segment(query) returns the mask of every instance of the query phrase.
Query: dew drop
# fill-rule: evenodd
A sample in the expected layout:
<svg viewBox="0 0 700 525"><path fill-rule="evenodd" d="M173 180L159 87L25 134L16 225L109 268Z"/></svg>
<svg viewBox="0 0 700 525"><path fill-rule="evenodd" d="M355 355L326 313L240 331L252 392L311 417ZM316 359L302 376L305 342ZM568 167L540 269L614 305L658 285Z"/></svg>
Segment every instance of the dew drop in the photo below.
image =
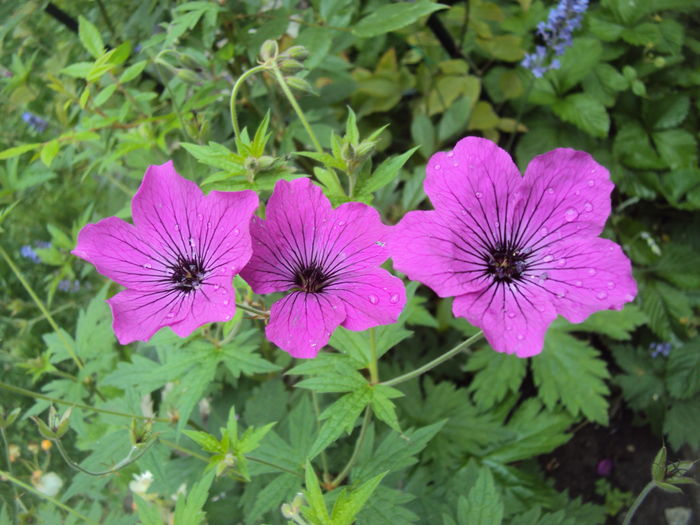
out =
<svg viewBox="0 0 700 525"><path fill-rule="evenodd" d="M454 155L454 151L450 151L447 153L447 157L452 158Z"/></svg>
<svg viewBox="0 0 700 525"><path fill-rule="evenodd" d="M227 314L226 316L225 314L224 320L227 321L231 319L231 316Z"/></svg>
<svg viewBox="0 0 700 525"><path fill-rule="evenodd" d="M211 228L212 225L211 222L207 222L207 227L208 229Z"/></svg>
<svg viewBox="0 0 700 525"><path fill-rule="evenodd" d="M560 298L564 298L566 295L566 290L561 290L557 292L557 297Z"/></svg>
<svg viewBox="0 0 700 525"><path fill-rule="evenodd" d="M615 283L612 281L608 281L607 284L607 288L611 290L615 287Z"/></svg>
<svg viewBox="0 0 700 525"><path fill-rule="evenodd" d="M370 303L375 304L379 303L378 302L378 298L374 295L369 295L368 300L369 298Z"/></svg>
<svg viewBox="0 0 700 525"><path fill-rule="evenodd" d="M587 272L590 276L592 276L596 275L597 271L593 268L589 268Z"/></svg>
<svg viewBox="0 0 700 525"><path fill-rule="evenodd" d="M546 190L547 193L549 194L553 194L554 192L554 188L550 187L549 186Z"/></svg>
<svg viewBox="0 0 700 525"><path fill-rule="evenodd" d="M565 219L567 222L571 222L575 220L578 216L578 212L575 208L570 208L566 210L565 215Z"/></svg>
<svg viewBox="0 0 700 525"><path fill-rule="evenodd" d="M175 316L175 312L174 311L170 311L166 316L168 318L173 318Z"/></svg>
<svg viewBox="0 0 700 525"><path fill-rule="evenodd" d="M557 265L560 267L561 267L565 266L566 262L566 259L562 257L557 261Z"/></svg>
<svg viewBox="0 0 700 525"><path fill-rule="evenodd" d="M230 302L230 300L229 299L225 299L223 302L224 305L228 305Z"/></svg>
<svg viewBox="0 0 700 525"><path fill-rule="evenodd" d="M549 277L547 272L543 272L543 273L539 275L539 279L543 281L546 281Z"/></svg>
<svg viewBox="0 0 700 525"><path fill-rule="evenodd" d="M634 300L634 296L630 294L626 294L628 295L625 295L625 300L626 302L630 302Z"/></svg>
<svg viewBox="0 0 700 525"><path fill-rule="evenodd" d="M147 269L151 269L152 267L153 266L149 263L146 263L142 266Z"/></svg>
<svg viewBox="0 0 700 525"><path fill-rule="evenodd" d="M220 285L219 284L215 284L213 287L214 292L215 291L218 291L220 287Z"/></svg>
<svg viewBox="0 0 700 525"><path fill-rule="evenodd" d="M522 334L518 334L517 336L517 340L521 341L524 340L524 336Z"/></svg>
<svg viewBox="0 0 700 525"><path fill-rule="evenodd" d="M338 222L338 226L343 226L345 223L345 221L342 221L342 220Z"/></svg>
<svg viewBox="0 0 700 525"><path fill-rule="evenodd" d="M506 325L506 330L510 331L513 330L513 326L511 325Z"/></svg>
<svg viewBox="0 0 700 525"><path fill-rule="evenodd" d="M481 198L483 194L481 192L477 191L476 193L475 191L475 196L479 199Z"/></svg>
<svg viewBox="0 0 700 525"><path fill-rule="evenodd" d="M592 203L587 201L584 205L584 210L587 212L591 212L593 209L593 207Z"/></svg>
<svg viewBox="0 0 700 525"><path fill-rule="evenodd" d="M236 236L240 234L240 229L238 228L234 228L232 232L234 236L235 235Z"/></svg>
<svg viewBox="0 0 700 525"><path fill-rule="evenodd" d="M576 196L580 195L580 190L576 190L575 193Z"/></svg>
<svg viewBox="0 0 700 525"><path fill-rule="evenodd" d="M188 240L190 246L194 248L196 244L194 239L190 237Z"/></svg>
<svg viewBox="0 0 700 525"><path fill-rule="evenodd" d="M174 228L177 232L178 230L179 232L180 228L179 224L175 224Z"/></svg>
<svg viewBox="0 0 700 525"><path fill-rule="evenodd" d="M436 164L434 167L435 170L440 170L441 166L440 164Z"/></svg>
<svg viewBox="0 0 700 525"><path fill-rule="evenodd" d="M607 292L601 291L596 296L599 300L603 300L604 299L608 296Z"/></svg>
<svg viewBox="0 0 700 525"><path fill-rule="evenodd" d="M578 280L576 280L575 279L574 284L577 287L581 287L582 285L582 281Z"/></svg>
<svg viewBox="0 0 700 525"><path fill-rule="evenodd" d="M398 294L394 294L390 297L390 301L393 305L394 304L398 303L399 299L399 295Z"/></svg>
<svg viewBox="0 0 700 525"><path fill-rule="evenodd" d="M547 255L543 257L543 262L547 263L551 262L554 258L552 255Z"/></svg>
<svg viewBox="0 0 700 525"><path fill-rule="evenodd" d="M507 313L508 317L511 318L511 319L516 317L516 313L512 311Z"/></svg>
<svg viewBox="0 0 700 525"><path fill-rule="evenodd" d="M202 221L204 217L202 213L198 213L197 218L198 216L198 220Z"/></svg>
<svg viewBox="0 0 700 525"><path fill-rule="evenodd" d="M544 236L548 234L549 232L548 228L544 227L542 229L541 227L540 233Z"/></svg>
<svg viewBox="0 0 700 525"><path fill-rule="evenodd" d="M587 184L589 187L593 187L594 185L595 184L593 179L589 179L587 182Z"/></svg>

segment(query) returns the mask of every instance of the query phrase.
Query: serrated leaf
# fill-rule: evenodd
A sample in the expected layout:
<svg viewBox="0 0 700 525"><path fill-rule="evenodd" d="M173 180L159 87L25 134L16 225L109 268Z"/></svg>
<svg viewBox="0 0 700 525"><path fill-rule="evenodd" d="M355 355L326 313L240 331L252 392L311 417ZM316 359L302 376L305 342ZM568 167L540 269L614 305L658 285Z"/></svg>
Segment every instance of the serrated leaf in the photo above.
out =
<svg viewBox="0 0 700 525"><path fill-rule="evenodd" d="M174 517L174 523L192 525L198 525L205 519L205 513L202 509L207 499L209 490L214 478L214 471L210 470L201 477L192 487L186 496L180 495L177 500Z"/></svg>
<svg viewBox="0 0 700 525"><path fill-rule="evenodd" d="M349 490L343 489L337 499L332 509L331 518L333 525L353 525L356 515L361 511L366 503L386 474L382 473L370 479L358 486Z"/></svg>
<svg viewBox="0 0 700 525"><path fill-rule="evenodd" d="M599 358L598 352L584 342L560 331L550 330L546 337L543 352L531 359L534 380L539 390L539 396L548 408L553 409L559 401L574 417L582 414L591 420L606 425L608 420L608 403L605 397L610 392L604 381L610 377L605 362Z"/></svg>
<svg viewBox="0 0 700 525"><path fill-rule="evenodd" d="M674 348L671 352L669 358L666 381L667 387L671 395L679 399L686 399L695 395L700 391L700 337L687 342L678 348Z"/></svg>
<svg viewBox="0 0 700 525"><path fill-rule="evenodd" d="M211 435L205 432L184 429L183 433L198 444L203 449L209 452L213 453L222 452L220 441Z"/></svg>
<svg viewBox="0 0 700 525"><path fill-rule="evenodd" d="M202 146L182 141L181 145L201 163L221 169L233 174L241 174L245 173L244 159L239 155L235 154L224 146L215 142L211 142L206 146Z"/></svg>
<svg viewBox="0 0 700 525"><path fill-rule="evenodd" d="M321 490L318 479L311 463L307 461L305 469L305 497L310 506L302 509L303 515L309 519L314 523L321 525L332 525L328 511Z"/></svg>
<svg viewBox="0 0 700 525"><path fill-rule="evenodd" d="M384 422L397 432L401 432L400 426L398 420L394 403L390 399L402 396L401 392L393 388L382 385L373 385L372 390L371 408L373 412L378 419Z"/></svg>
<svg viewBox="0 0 700 525"><path fill-rule="evenodd" d="M420 18L433 12L442 9L447 8L448 6L424 0L420 0L414 3L402 2L394 4L386 4L374 10L357 23L354 28L354 33L360 37L365 38L375 37L404 27L416 21Z"/></svg>
<svg viewBox="0 0 700 525"><path fill-rule="evenodd" d="M600 333L617 340L629 340L635 328L642 325L647 322L648 316L635 305L630 303L625 306L622 311L605 310L594 313L582 323L578 324L565 323L564 329L574 331L590 331Z"/></svg>
<svg viewBox="0 0 700 525"><path fill-rule="evenodd" d="M459 525L469 525L473 524L484 525L501 525L504 513L504 506L499 493L496 489L491 471L486 467L482 467L475 484L468 493L467 498L461 497L458 504L458 517Z"/></svg>
<svg viewBox="0 0 700 525"><path fill-rule="evenodd" d="M104 51L104 44L99 31L95 25L82 16L79 16L79 37L81 42L87 51L96 59L103 55Z"/></svg>
<svg viewBox="0 0 700 525"><path fill-rule="evenodd" d="M607 137L610 125L610 119L606 109L603 104L591 96L585 93L576 93L567 96L562 100L558 100L552 105L552 109L561 119L574 125L583 131L594 137L602 138Z"/></svg>
<svg viewBox="0 0 700 525"><path fill-rule="evenodd" d="M389 158L382 162L372 174L364 183L358 191L358 193L372 193L388 184L398 176L400 170L406 162L419 147L415 146L403 154Z"/></svg>
<svg viewBox="0 0 700 525"><path fill-rule="evenodd" d="M345 395L326 408L320 416L320 420L324 421L317 438L311 448L309 455L310 459L314 457L336 440L344 433L350 433L361 412L371 400L371 392L369 386Z"/></svg>
<svg viewBox="0 0 700 525"><path fill-rule="evenodd" d="M482 349L470 356L463 370L476 373L468 388L473 394L474 401L481 409L487 409L492 407L503 400L509 392L518 392L527 370L527 361L511 354L499 353L489 349Z"/></svg>

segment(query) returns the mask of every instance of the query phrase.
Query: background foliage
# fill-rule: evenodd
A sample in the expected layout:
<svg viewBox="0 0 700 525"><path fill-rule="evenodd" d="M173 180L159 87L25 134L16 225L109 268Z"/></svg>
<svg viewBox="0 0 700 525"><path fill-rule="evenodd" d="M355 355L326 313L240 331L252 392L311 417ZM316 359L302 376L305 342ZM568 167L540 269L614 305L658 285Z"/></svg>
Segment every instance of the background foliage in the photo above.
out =
<svg viewBox="0 0 700 525"><path fill-rule="evenodd" d="M552 5L538 0L475 0L454 3L324 0L156 2L29 1L0 3L0 105L5 122L0 137L0 230L4 262L0 269L1 402L7 412L19 406L21 416L5 430L13 476L27 485L16 506L17 484L2 483L0 521L136 523L284 523L280 505L293 514L305 492L303 515L309 523L578 524L604 523L605 508L555 489L541 460L587 424L607 425L620 411L633 411L635 424L648 425L678 453L700 447L700 265L700 172L697 153L700 70L699 4L686 0L605 0L591 5L559 69L537 79L518 63L534 48L534 30ZM147 343L118 346L104 299L117 289L69 253L83 224L111 215L129 218L130 200L147 166L173 158L179 172L208 189L256 189L265 198L278 179L312 174L335 204L354 199L374 204L391 225L408 210L428 206L422 187L426 158L470 133L487 137L510 149L522 169L533 156L563 145L585 150L609 169L617 186L605 235L619 242L633 261L640 296L622 312L600 312L578 326L559 320L549 330L543 354L528 360L495 353L486 344L423 377L390 388L367 380L371 346L381 357L377 374L382 381L416 368L476 331L450 314L450 303L413 284L400 323L361 334L339 329L318 359L296 362L264 340L261 320L242 313L224 326L207 326L185 341L164 330ZM283 51L300 44L310 53L303 63L290 56L279 64L324 151L317 150L270 72L258 72L243 83L235 104L242 133L235 140L228 107L233 82L256 65L262 43L273 38ZM99 478L72 469L50 442L44 448L31 416L43 417L52 402L61 414L73 404L66 435L60 440L66 455L88 471L109 470L137 450L138 460ZM132 476L148 470L154 477L146 492L129 488ZM51 501L45 489L50 471L64 482ZM235 281L239 297L264 307L239 278ZM338 478L352 455L349 477Z"/></svg>

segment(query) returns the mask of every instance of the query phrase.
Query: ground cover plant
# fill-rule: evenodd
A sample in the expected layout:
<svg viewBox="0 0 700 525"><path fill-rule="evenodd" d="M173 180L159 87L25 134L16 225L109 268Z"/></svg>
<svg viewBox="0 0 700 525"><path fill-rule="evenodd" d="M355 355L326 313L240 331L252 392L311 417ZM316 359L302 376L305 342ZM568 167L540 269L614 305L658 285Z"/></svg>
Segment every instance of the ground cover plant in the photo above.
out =
<svg viewBox="0 0 700 525"><path fill-rule="evenodd" d="M415 2L324 0L145 2L29 2L0 4L0 105L5 119L0 140L0 363L0 523L213 524L515 524L692 523L698 505L693 480L700 441L700 320L698 114L700 107L700 4L685 0L610 0Z"/></svg>

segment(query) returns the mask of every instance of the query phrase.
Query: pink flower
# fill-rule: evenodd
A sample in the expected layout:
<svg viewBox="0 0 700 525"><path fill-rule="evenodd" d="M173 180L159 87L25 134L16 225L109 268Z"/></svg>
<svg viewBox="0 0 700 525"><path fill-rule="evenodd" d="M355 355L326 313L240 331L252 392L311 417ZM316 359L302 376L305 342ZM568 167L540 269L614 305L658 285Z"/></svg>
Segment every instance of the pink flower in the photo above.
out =
<svg viewBox="0 0 700 525"><path fill-rule="evenodd" d="M170 162L159 166L150 166L132 202L133 225L115 217L106 218L95 224L88 224L79 233L77 246L72 253L94 264L98 272L127 288L108 300L113 314L113 328L120 343L125 344L137 340L147 340L162 327L169 325L178 336L184 337L205 323L230 320L236 311L232 279L248 261L252 252L248 221L259 203L254 191L226 192L213 191L205 197L196 184L181 177Z"/></svg>
<svg viewBox="0 0 700 525"><path fill-rule="evenodd" d="M378 266L388 258L385 242L389 228L382 223L376 210L362 203L346 203L334 210L319 187L312 184L307 178L290 181L278 181L266 209L266 221L254 217L251 223L251 234L253 241L253 256L241 274L256 293L291 292L272 305L266 333L270 340L295 357L313 358L328 341L333 330L339 325L357 331L396 321L405 303L405 291L402 281Z"/></svg>
<svg viewBox="0 0 700 525"><path fill-rule="evenodd" d="M542 350L546 329L559 313L576 324L594 312L603 309L620 309L636 295L636 285L632 277L630 262L616 243L599 237L611 209L610 193L614 186L606 169L595 162L588 153L567 149L558 149L533 159L522 178L508 154L491 141L474 137L460 140L453 151L435 154L428 163L425 189L436 210L409 212L396 227L388 245L396 269L429 286L441 297L455 296L452 312L484 330L487 339L495 350L525 357L537 354Z"/></svg>

